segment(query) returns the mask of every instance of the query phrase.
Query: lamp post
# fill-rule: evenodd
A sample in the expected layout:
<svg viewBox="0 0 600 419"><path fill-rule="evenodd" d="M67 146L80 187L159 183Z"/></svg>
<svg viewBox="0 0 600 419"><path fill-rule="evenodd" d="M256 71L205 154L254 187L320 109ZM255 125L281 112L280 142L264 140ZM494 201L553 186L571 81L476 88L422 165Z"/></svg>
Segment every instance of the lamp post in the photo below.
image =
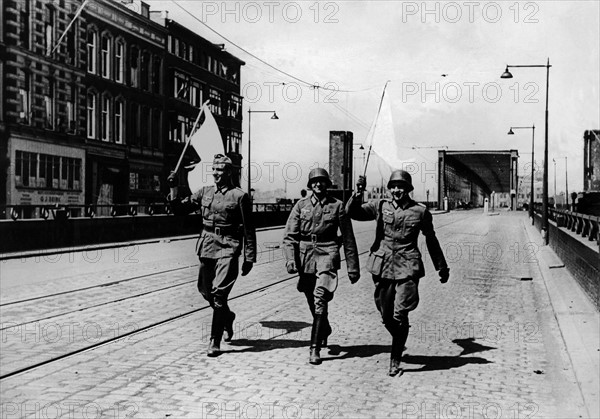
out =
<svg viewBox="0 0 600 419"><path fill-rule="evenodd" d="M249 109L248 112L249 115L248 120L248 164L248 168L247 170L248 174L247 185L248 195L252 201L251 186L251 164L250 166L251 158L251 117L252 113L272 113L271 119L275 119L276 120L280 118L276 115L276 111L272 111L258 110L259 111Z"/></svg>
<svg viewBox="0 0 600 419"><path fill-rule="evenodd" d="M353 146L360 146L359 149L363 151L363 155L362 157L363 163L363 167L364 165L364 158L365 160L364 151L364 147L362 143L353 143ZM354 164L353 165L353 175L351 187L356 184L356 168ZM354 160L356 157L357 156L354 156Z"/></svg>
<svg viewBox="0 0 600 419"><path fill-rule="evenodd" d="M535 170L534 149L535 129L535 125L533 123L531 127L510 127L508 135L514 135L513 129L532 129L532 155L531 182L530 201L528 213L532 221L532 225L534 225L534 213L533 209L534 201L534 174Z"/></svg>
<svg viewBox="0 0 600 419"><path fill-rule="evenodd" d="M554 196L555 206L556 204L556 162L554 158L553 157L554 169Z"/></svg>
<svg viewBox="0 0 600 419"><path fill-rule="evenodd" d="M501 76L501 78L511 78L514 76L510 73L509 68L546 68L546 87L545 110L545 132L544 155L543 185L542 210L542 234L545 245L548 245L549 241L548 201L548 115L549 117L548 108L549 80L549 71L551 66L548 57L546 65L507 65L505 71Z"/></svg>
<svg viewBox="0 0 600 419"><path fill-rule="evenodd" d="M567 156L565 156L565 179L566 185L565 196L567 207L567 208L565 209L570 210L569 202L568 185L568 181L567 162Z"/></svg>

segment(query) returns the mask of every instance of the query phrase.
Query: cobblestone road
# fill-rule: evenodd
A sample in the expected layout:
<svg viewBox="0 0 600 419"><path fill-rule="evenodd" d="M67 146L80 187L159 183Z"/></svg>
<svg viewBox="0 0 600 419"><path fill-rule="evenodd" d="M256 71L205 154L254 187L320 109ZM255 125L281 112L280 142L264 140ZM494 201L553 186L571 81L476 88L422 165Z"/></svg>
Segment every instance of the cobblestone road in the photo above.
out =
<svg viewBox="0 0 600 419"><path fill-rule="evenodd" d="M539 245L529 240L524 227L526 215L506 212L492 218L473 211L436 215L434 221L451 269L450 283L443 285L438 282L430 260L426 258L427 275L420 283L421 305L411 315L412 325L403 362L406 371L402 377L390 378L386 376L391 339L380 322L372 299L373 283L363 269L361 281L351 286L344 271L330 310L334 331L322 366L307 364L311 316L292 279L258 292L243 296L259 286L287 278L278 248L259 263L248 277L238 280L231 305L238 315L233 343L223 346L227 353L213 359L205 356L210 320L208 309L155 328L0 381L1 417L149 417L234 418L303 417L479 418L582 417L588 416L561 336L538 265ZM139 306L132 300L87 310L85 318L100 325L133 323L140 326L203 304L191 281L176 292L159 293ZM139 275L173 266L185 267L193 264L193 242L152 244L166 265L154 261L133 269L103 265L82 284L74 277L66 280L55 279L54 288L66 290L130 275L134 271ZM32 332L40 341L35 344L7 328L2 335L2 371L26 360L23 352L42 359L49 352L48 337ZM6 288L5 302L43 294L33 286ZM360 251L366 251L372 239L372 223L356 223ZM146 281L168 282L196 277L194 267ZM281 239L281 230L259 233L261 243L274 243ZM1 322L29 318L30 313L11 312L7 306ZM80 347L86 338L58 344L61 350ZM82 321L81 312L59 321ZM42 275L36 265L29 271L31 275Z"/></svg>

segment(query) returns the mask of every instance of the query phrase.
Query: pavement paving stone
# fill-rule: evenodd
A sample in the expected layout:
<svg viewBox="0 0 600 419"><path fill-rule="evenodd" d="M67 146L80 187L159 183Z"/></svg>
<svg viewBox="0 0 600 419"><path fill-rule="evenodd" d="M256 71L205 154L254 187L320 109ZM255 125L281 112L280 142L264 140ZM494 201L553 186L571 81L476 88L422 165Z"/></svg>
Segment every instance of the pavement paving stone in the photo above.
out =
<svg viewBox="0 0 600 419"><path fill-rule="evenodd" d="M259 407L265 418L270 408L276 417L289 417L296 411L308 417L442 417L458 405L466 417L493 417L494 408L502 417L530 417L534 407L539 411L532 417L552 417L559 413L580 414L582 410L567 363L554 367L551 361L562 357L560 336L552 325L553 320L535 263L526 265L508 248L516 242L520 250L527 244L513 218L476 216L439 218L438 236L446 249L451 268L451 281L443 286L436 280L430 261L426 260L427 277L421 281L421 304L413 314L403 377L386 377L391 339L381 324L372 301L372 283L365 271L360 282L351 286L343 275L329 312L336 326L331 340L334 352L322 351L326 361L319 367L307 364L310 317L303 297L296 291L294 281L285 282L246 299L232 300L232 308L238 313L236 337L225 354L215 359L205 357L206 339L210 317L206 310L128 338L126 342L109 345L60 361L60 369L50 365L2 383L1 395L10 394L15 404L41 400L40 392L61 386L67 392L49 393L63 401L97 402L106 407L135 400L136 417L247 417ZM281 262L254 268L251 282L240 279L236 285L237 296L252 289L264 278L285 278ZM154 317L162 304L174 310L168 301L145 300L148 309L138 311ZM199 296L191 290L188 294L173 297L181 304ZM130 321L125 309L113 311L113 317ZM503 249L502 261L491 263L497 248ZM370 237L359 240L359 250L368 249ZM515 278L527 273L534 281L521 281ZM566 406L559 406L564 398L577 401ZM49 383L36 391L35 383ZM13 389L26 390L18 393L4 393ZM534 374L535 369L543 370L545 374ZM562 398L553 397L562 391Z"/></svg>

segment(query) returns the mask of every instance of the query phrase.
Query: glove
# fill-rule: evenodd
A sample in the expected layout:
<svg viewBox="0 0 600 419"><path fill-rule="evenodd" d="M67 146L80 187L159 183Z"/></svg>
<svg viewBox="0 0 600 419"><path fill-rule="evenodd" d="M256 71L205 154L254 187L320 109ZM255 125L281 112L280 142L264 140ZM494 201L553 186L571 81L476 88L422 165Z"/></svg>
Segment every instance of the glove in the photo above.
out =
<svg viewBox="0 0 600 419"><path fill-rule="evenodd" d="M171 172L167 179L167 183L170 188L174 188L178 186L178 182L179 183L175 172Z"/></svg>
<svg viewBox="0 0 600 419"><path fill-rule="evenodd" d="M359 279L361 274L352 272L353 273L348 273L348 276L350 280L351 284L355 284Z"/></svg>
<svg viewBox="0 0 600 419"><path fill-rule="evenodd" d="M361 175L362 176L359 176L356 184L357 188L357 192L361 193L365 190L366 186L366 177Z"/></svg>
<svg viewBox="0 0 600 419"><path fill-rule="evenodd" d="M449 279L449 268L443 268L438 271L438 273L440 278L440 282L443 284L447 283Z"/></svg>
<svg viewBox="0 0 600 419"><path fill-rule="evenodd" d="M241 276L245 276L252 270L253 266L253 262L244 261L242 265L241 274Z"/></svg>
<svg viewBox="0 0 600 419"><path fill-rule="evenodd" d="M290 261L286 263L287 272L290 274L294 274L298 272L296 265L294 261Z"/></svg>

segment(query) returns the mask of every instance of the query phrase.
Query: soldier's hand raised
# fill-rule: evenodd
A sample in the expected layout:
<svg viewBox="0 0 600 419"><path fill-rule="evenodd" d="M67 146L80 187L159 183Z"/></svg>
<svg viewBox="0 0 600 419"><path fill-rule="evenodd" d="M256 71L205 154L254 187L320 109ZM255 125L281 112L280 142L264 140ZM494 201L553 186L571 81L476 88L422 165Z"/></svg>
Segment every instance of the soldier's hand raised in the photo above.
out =
<svg viewBox="0 0 600 419"><path fill-rule="evenodd" d="M352 272L354 273L348 273L348 276L350 280L351 284L355 284L360 278L360 274L358 273Z"/></svg>
<svg viewBox="0 0 600 419"><path fill-rule="evenodd" d="M366 177L361 175L362 176L359 176L356 184L358 193L362 193L365 190L366 186Z"/></svg>
<svg viewBox="0 0 600 419"><path fill-rule="evenodd" d="M242 265L241 274L241 276L245 276L251 271L253 267L253 263L252 262L244 261Z"/></svg>
<svg viewBox="0 0 600 419"><path fill-rule="evenodd" d="M449 268L441 268L438 273L440 278L440 282L443 284L447 283L449 279Z"/></svg>
<svg viewBox="0 0 600 419"><path fill-rule="evenodd" d="M170 188L173 188L178 186L178 180L175 172L171 172L167 179L167 183Z"/></svg>
<svg viewBox="0 0 600 419"><path fill-rule="evenodd" d="M290 274L294 274L298 272L296 265L294 261L290 261L286 263L286 268L288 273Z"/></svg>

